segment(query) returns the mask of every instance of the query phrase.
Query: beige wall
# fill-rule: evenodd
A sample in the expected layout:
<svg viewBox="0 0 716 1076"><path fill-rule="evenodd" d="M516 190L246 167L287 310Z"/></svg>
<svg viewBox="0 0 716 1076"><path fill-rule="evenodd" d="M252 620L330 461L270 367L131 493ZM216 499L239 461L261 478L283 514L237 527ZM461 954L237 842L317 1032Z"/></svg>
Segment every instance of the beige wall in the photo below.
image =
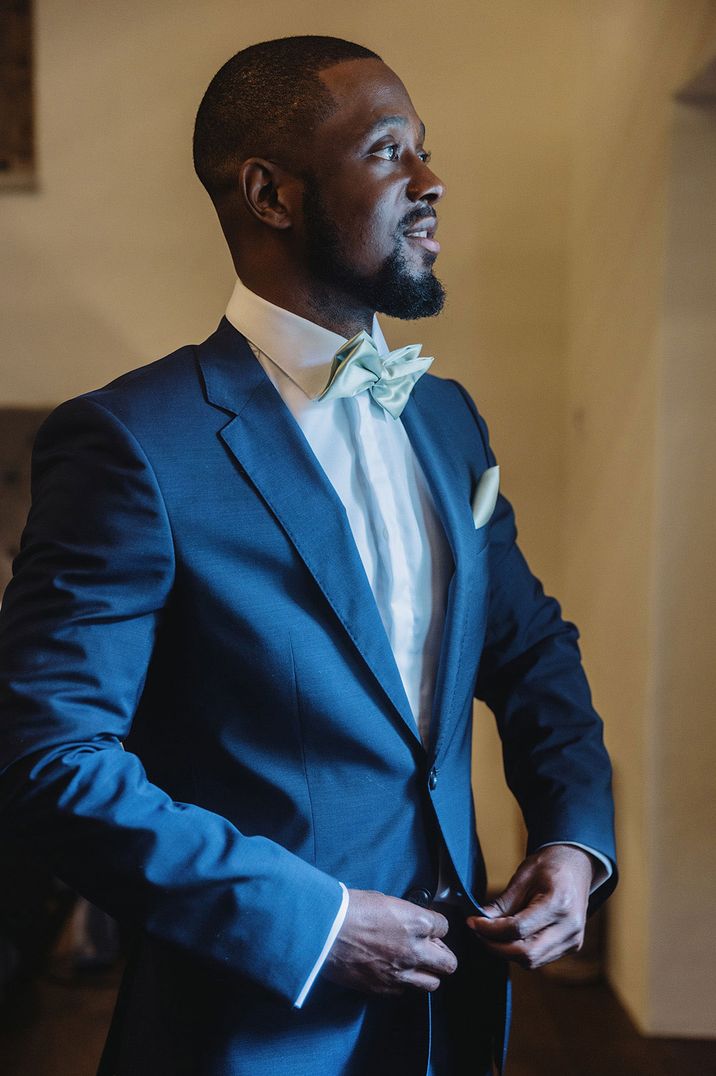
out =
<svg viewBox="0 0 716 1076"><path fill-rule="evenodd" d="M437 373L464 381L491 424L506 489L516 505L524 549L536 571L581 627L583 650L616 765L623 878L611 915L611 977L643 1028L716 1033L688 991L688 977L678 977L680 996L654 988L680 953L679 915L684 888L698 887L700 915L711 901L705 878L694 877L705 835L692 827L680 741L673 732L691 652L674 647L670 624L692 631L690 596L699 589L697 574L676 594L657 585L666 564L683 557L684 534L659 541L669 503L655 494L664 475L678 489L678 445L658 436L672 397L659 349L663 311L665 215L673 91L696 72L713 36L714 5L700 0L448 0L440 7L369 0L354 5L209 1L201 3L36 0L39 191L0 197L0 287L4 348L0 369L0 403L48 404L82 391L212 331L231 288L231 266L210 206L191 170L190 137L195 107L211 75L230 53L252 41L290 33L334 33L376 48L401 75L428 127L428 145L449 190L441 212L441 272L450 300L441 318L419 324L389 323L388 337L395 345L421 338ZM521 850L514 806L504 791L495 737L481 712L476 740L476 795L493 883L505 881ZM707 759L714 743L703 692L696 701L695 734ZM701 958L699 927L688 929L687 960ZM672 918L662 919L661 887L668 884ZM691 512L698 490L693 476L684 497ZM701 386L682 406L704 405ZM678 350L679 315L668 321ZM689 474L699 475L697 445Z"/></svg>
<svg viewBox="0 0 716 1076"><path fill-rule="evenodd" d="M607 717L607 736L617 773L618 837L623 877L610 908L610 977L642 1028L659 1033L716 1034L716 992L713 987L714 948L709 929L690 910L713 911L713 767L707 780L703 768L713 757L716 735L703 704L714 682L711 670L716 631L703 606L691 605L702 592L713 593L713 511L697 500L712 461L713 398L693 339L705 340L705 313L697 326L688 325L692 309L674 289L665 309L666 212L675 114L673 93L697 72L716 47L716 8L699 0L581 3L575 44L575 139L569 296L568 427L565 453L569 462L565 519L565 602L580 626L597 705ZM714 275L713 207L701 227L693 218L678 251L683 266L700 240L699 270ZM714 158L701 206L716 200ZM684 431L704 426L710 432L684 445ZM674 396L677 367L685 380L684 393ZM668 326L671 354L662 352L663 329Z"/></svg>
<svg viewBox="0 0 716 1076"><path fill-rule="evenodd" d="M681 105L675 108L666 254L666 285L660 377L656 467L656 544L652 585L655 591L652 694L655 721L653 761L653 827L661 838L654 848L650 972L653 988L649 1023L663 1033L716 1031L716 933L703 925L712 920L716 890L716 831L715 820L716 742L714 723L716 676L714 611L716 607L716 421L716 92L707 106ZM675 1014L673 996L683 999ZM674 945L679 947L680 959L674 961Z"/></svg>

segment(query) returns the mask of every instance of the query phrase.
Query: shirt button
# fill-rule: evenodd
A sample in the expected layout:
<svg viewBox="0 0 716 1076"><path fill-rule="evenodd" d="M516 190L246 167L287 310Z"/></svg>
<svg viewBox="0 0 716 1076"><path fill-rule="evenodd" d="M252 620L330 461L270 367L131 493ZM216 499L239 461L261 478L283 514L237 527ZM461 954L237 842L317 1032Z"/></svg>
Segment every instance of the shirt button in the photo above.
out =
<svg viewBox="0 0 716 1076"><path fill-rule="evenodd" d="M434 765L429 772L428 781L428 786L431 791L434 791L437 785L438 778L437 773L438 773L437 769Z"/></svg>

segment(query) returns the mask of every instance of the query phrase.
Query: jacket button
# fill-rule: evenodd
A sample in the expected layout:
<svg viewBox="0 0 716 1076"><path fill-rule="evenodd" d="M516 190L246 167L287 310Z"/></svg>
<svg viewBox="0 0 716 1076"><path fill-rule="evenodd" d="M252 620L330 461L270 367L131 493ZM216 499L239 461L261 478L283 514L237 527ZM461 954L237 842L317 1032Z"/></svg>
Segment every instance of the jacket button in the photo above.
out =
<svg viewBox="0 0 716 1076"><path fill-rule="evenodd" d="M422 888L413 888L407 892L404 899L421 907L428 907L432 902L433 898L432 894L429 890Z"/></svg>
<svg viewBox="0 0 716 1076"><path fill-rule="evenodd" d="M431 791L435 790L438 780L438 773L437 769L434 765L429 772L428 781L428 786Z"/></svg>

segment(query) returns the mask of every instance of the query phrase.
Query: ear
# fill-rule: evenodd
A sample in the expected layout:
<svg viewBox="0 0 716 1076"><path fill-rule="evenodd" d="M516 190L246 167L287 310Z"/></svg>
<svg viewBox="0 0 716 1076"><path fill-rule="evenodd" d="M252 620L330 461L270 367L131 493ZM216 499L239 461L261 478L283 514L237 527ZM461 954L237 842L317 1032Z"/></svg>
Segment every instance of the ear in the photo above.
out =
<svg viewBox="0 0 716 1076"><path fill-rule="evenodd" d="M261 222L275 229L286 229L292 226L295 211L298 207L299 183L297 179L274 162L264 158L252 157L242 163L239 174L239 185L248 211Z"/></svg>

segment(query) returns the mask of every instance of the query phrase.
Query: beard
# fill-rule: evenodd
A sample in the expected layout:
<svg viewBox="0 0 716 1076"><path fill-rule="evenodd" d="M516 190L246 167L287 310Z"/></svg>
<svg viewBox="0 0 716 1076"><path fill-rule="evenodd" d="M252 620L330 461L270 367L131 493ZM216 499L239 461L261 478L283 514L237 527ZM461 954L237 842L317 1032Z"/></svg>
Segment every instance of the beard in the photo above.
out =
<svg viewBox="0 0 716 1076"><path fill-rule="evenodd" d="M438 315L445 303L444 285L433 275L431 263L421 274L409 266L401 241L401 236L396 236L396 248L373 273L365 274L358 272L345 253L338 228L326 209L321 196L318 183L312 174L304 177L303 209L306 237L306 254L308 269L315 278L340 289L349 297L372 311L401 319L414 319Z"/></svg>

